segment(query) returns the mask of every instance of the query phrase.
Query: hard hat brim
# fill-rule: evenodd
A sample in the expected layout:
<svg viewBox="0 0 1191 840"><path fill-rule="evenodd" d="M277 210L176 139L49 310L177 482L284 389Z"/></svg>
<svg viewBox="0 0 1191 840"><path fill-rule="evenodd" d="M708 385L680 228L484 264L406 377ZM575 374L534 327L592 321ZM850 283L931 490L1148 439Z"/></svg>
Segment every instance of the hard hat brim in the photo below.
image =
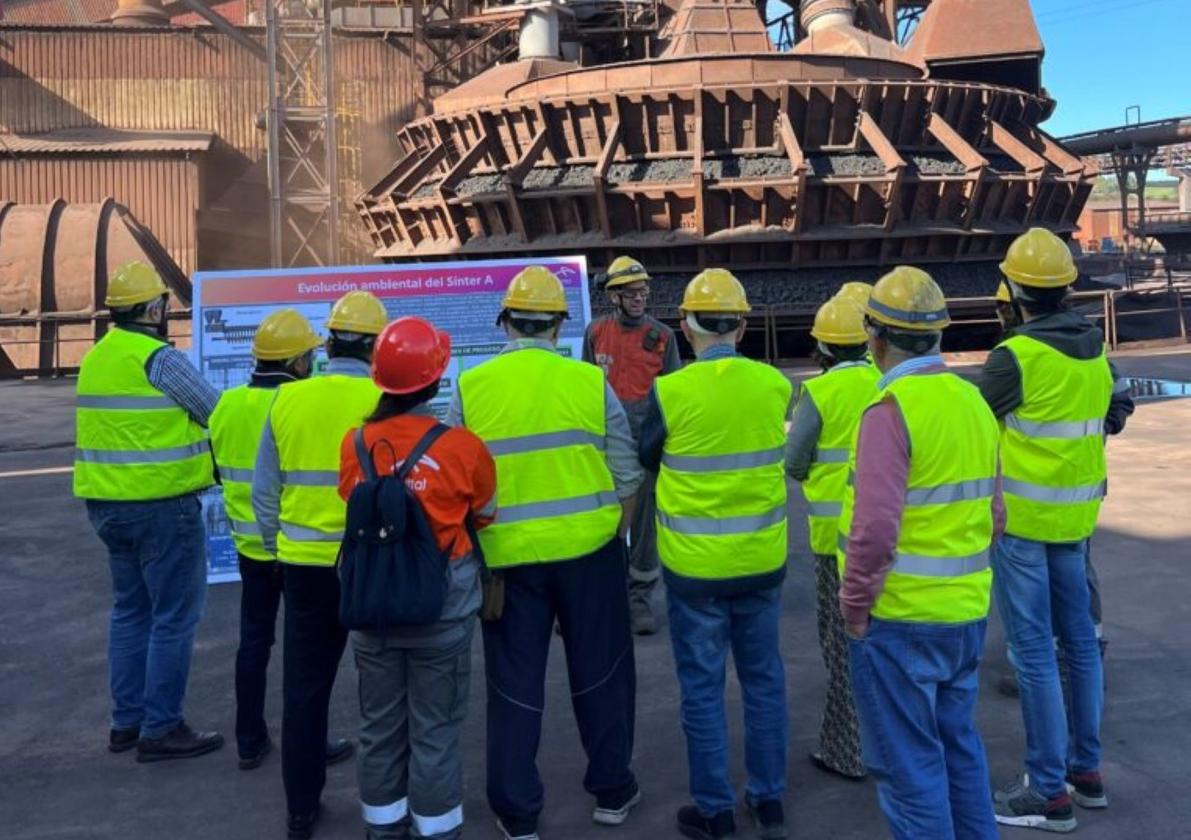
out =
<svg viewBox="0 0 1191 840"><path fill-rule="evenodd" d="M1004 276L1021 286L1035 288L1061 288L1073 284L1078 277L1078 269L1074 266L1060 276L1043 277L1026 273L1016 270L1006 262L1001 263L999 267Z"/></svg>
<svg viewBox="0 0 1191 840"><path fill-rule="evenodd" d="M159 290L149 291L117 297L113 296L105 296L104 305L110 308L125 308L152 301L162 297L168 295L168 291L163 285Z"/></svg>

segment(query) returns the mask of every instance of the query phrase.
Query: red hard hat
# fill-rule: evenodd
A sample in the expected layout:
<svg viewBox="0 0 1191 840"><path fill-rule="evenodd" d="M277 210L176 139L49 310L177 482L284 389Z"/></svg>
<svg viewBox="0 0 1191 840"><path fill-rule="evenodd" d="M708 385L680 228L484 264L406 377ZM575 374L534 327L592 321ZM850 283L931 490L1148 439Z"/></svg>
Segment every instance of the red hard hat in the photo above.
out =
<svg viewBox="0 0 1191 840"><path fill-rule="evenodd" d="M382 391L392 394L407 394L416 392L440 380L449 363L451 342L448 334L435 328L430 322L418 317L402 317L388 324L381 332L375 344L372 366L372 379Z"/></svg>

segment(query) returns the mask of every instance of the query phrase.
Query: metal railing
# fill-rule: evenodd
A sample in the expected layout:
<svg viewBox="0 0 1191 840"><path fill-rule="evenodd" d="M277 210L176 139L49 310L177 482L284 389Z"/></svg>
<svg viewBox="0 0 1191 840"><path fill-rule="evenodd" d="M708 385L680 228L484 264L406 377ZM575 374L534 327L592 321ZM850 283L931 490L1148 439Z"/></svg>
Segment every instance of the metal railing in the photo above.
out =
<svg viewBox="0 0 1191 840"><path fill-rule="evenodd" d="M61 377L78 373L78 365L64 362L63 348L82 345L82 352L70 356L81 358L82 354L93 345L97 334L111 323L110 314L106 311L85 314L74 313L0 316L0 379ZM189 309L173 310L169 313L170 341L188 348L191 338L191 313ZM37 359L48 359L50 363L21 367L13 363L10 354L14 348L37 347ZM9 339L3 334L13 328L35 329L38 337L23 339ZM88 327L87 335L63 335L63 327ZM184 329L176 330L174 325L184 325Z"/></svg>
<svg viewBox="0 0 1191 840"><path fill-rule="evenodd" d="M1188 342L1188 300L1191 296L1191 282L1181 281L1169 286L1146 290L1109 290L1072 293L1070 301L1087 317L1101 326L1110 349L1115 350L1126 344ZM63 364L62 345L92 344L95 326L111 323L107 311L90 315L42 315L0 316L0 331L15 327L38 327L38 338L7 340L0 334L0 378L55 377L77 373L78 365ZM804 359L814 343L810 335L816 308L777 304L755 306L749 317L743 344L748 354L776 365ZM996 333L997 323L993 299L986 297L949 298L948 303L953 321L945 339L945 349L979 349L975 347L954 347L979 332ZM19 346L39 346L38 358L50 357L50 365L27 367L5 366L5 351ZM1141 318L1167 319L1169 328L1161 335L1130 340L1128 325ZM170 322L184 326L180 331L171 331L171 340L188 347L191 338L189 310L171 311ZM652 315L678 331L680 315L674 307L650 311ZM61 326L92 325L91 334L86 336L62 336ZM802 354L787 352L791 347L806 349ZM1120 304L1123 298L1129 304L1123 309ZM593 314L606 314L606 308ZM1125 325L1125 338L1120 332Z"/></svg>

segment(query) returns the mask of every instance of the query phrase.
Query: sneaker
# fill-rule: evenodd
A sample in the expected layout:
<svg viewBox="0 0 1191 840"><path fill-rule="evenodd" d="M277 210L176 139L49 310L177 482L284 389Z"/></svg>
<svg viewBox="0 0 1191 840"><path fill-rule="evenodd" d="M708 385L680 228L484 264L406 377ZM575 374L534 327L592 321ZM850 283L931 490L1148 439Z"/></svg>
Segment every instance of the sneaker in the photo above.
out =
<svg viewBox="0 0 1191 840"><path fill-rule="evenodd" d="M268 754L273 750L274 744L270 736L266 735L266 739L262 745L255 753L247 754L240 754L238 762L239 770L248 771L259 768Z"/></svg>
<svg viewBox="0 0 1191 840"><path fill-rule="evenodd" d="M593 813L593 820L598 824L610 826L618 826L624 823L633 808L640 803L642 796L636 781L630 785L610 795L606 794L597 797L597 805Z"/></svg>
<svg viewBox="0 0 1191 840"><path fill-rule="evenodd" d="M1067 775L1067 789L1075 803L1086 809L1101 809L1109 807L1100 773L1096 771L1080 773L1072 771Z"/></svg>
<svg viewBox="0 0 1191 840"><path fill-rule="evenodd" d="M138 745L139 739L139 725L138 727L120 728L111 728L109 735L109 741L108 748L111 753L121 753L133 749Z"/></svg>
<svg viewBox="0 0 1191 840"><path fill-rule="evenodd" d="M657 620L648 601L640 600L631 600L630 605L630 611L632 631L636 636L654 635L658 629Z"/></svg>
<svg viewBox="0 0 1191 840"><path fill-rule="evenodd" d="M321 816L321 806L317 806L314 811L302 814L290 812L287 816L287 837L291 840L310 840L313 836L315 827Z"/></svg>
<svg viewBox="0 0 1191 840"><path fill-rule="evenodd" d="M994 794L994 811L997 822L1006 825L1031 828L1052 832L1063 833L1074 831L1077 825L1070 795L1065 791L1049 799L1035 790L1021 783L1014 783Z"/></svg>
<svg viewBox="0 0 1191 840"><path fill-rule="evenodd" d="M784 810L781 800L771 800L755 801L746 796L746 806L756 832L756 836L762 840L784 840L787 836L784 820Z"/></svg>
<svg viewBox="0 0 1191 840"><path fill-rule="evenodd" d="M733 810L723 811L709 818L702 816L696 807L691 805L681 807L677 813L677 828L682 835L693 840L718 840L735 836L735 822Z"/></svg>
<svg viewBox="0 0 1191 840"><path fill-rule="evenodd" d="M354 743L348 739L336 739L327 741L326 754L326 766L330 766L341 763L349 759L354 755L355 749Z"/></svg>
<svg viewBox="0 0 1191 840"><path fill-rule="evenodd" d="M526 830L516 825L515 824L511 830L501 818L497 818L496 823L498 829L501 833L503 840L540 840L539 836L535 828Z"/></svg>
<svg viewBox="0 0 1191 840"><path fill-rule="evenodd" d="M137 746L137 761L143 763L198 757L219 749L223 746L224 741L223 736L215 732L203 732L193 731L183 720L173 730L160 738L141 738Z"/></svg>

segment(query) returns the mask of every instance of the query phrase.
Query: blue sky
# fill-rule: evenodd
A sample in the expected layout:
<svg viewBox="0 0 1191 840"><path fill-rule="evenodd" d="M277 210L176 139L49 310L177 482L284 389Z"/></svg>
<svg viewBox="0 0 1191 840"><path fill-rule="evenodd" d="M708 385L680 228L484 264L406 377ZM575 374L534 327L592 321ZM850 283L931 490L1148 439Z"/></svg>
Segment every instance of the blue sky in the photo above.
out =
<svg viewBox="0 0 1191 840"><path fill-rule="evenodd" d="M1056 137L1125 123L1125 108L1139 104L1143 121L1191 114L1191 0L1033 0L1032 6L1047 51L1042 71L1044 84L1058 104L1054 115L1043 127Z"/></svg>
<svg viewBox="0 0 1191 840"><path fill-rule="evenodd" d="M1191 114L1191 4L1191 0L1030 0L1047 51L1043 69L1044 84L1058 104L1054 115L1044 128L1056 137L1124 124L1126 107L1139 104L1143 121ZM769 0L770 18L789 10L785 5Z"/></svg>

